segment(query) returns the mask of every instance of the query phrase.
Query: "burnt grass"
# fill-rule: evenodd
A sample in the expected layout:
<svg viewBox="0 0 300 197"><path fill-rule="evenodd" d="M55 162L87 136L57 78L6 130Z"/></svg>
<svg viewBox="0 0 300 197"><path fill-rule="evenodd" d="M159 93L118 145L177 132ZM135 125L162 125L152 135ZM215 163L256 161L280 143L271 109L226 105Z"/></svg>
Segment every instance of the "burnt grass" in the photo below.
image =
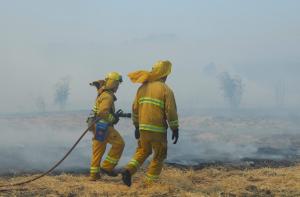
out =
<svg viewBox="0 0 300 197"><path fill-rule="evenodd" d="M266 159L248 158L244 158L239 161L229 162L220 161L202 162L198 163L200 164L191 165L187 165L176 163L171 162L167 162L166 165L169 166L183 170L187 170L191 169L196 171L199 170L210 167L217 168L223 168L230 170L235 170L233 169L240 170L252 169L267 168L279 168L296 166L300 161L298 160L276 160Z"/></svg>
<svg viewBox="0 0 300 197"><path fill-rule="evenodd" d="M244 158L238 161L229 162L223 161L216 161L204 162L200 160L198 164L190 165L186 165L178 163L172 162L165 162L165 166L183 170L191 170L198 171L207 168L214 168L218 169L220 168L230 170L246 170L250 169L269 168L279 168L290 167L295 166L300 164L300 160L276 160L266 159L248 158ZM60 170L56 170L48 175L54 176L63 174L68 173L66 174L81 175L88 175L89 173L88 169L84 168L77 168L79 169ZM16 174L9 173L0 175L1 177L6 178L17 176L29 176L37 174L43 173L43 171L29 171L25 172L19 172Z"/></svg>

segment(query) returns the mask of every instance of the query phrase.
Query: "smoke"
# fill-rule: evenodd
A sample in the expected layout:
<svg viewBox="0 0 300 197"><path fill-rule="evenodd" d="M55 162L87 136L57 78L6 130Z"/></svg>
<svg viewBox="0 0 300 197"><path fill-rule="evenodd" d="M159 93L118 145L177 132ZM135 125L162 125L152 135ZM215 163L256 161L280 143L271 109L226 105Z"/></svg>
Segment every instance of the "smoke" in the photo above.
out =
<svg viewBox="0 0 300 197"><path fill-rule="evenodd" d="M59 106L60 110L64 110L70 93L70 88L69 84L70 82L70 78L68 77L63 77L55 86L55 98L54 102Z"/></svg>
<svg viewBox="0 0 300 197"><path fill-rule="evenodd" d="M275 86L275 98L276 106L279 108L283 108L285 104L286 91L285 84L283 81L279 81Z"/></svg>
<svg viewBox="0 0 300 197"><path fill-rule="evenodd" d="M168 155L167 162L174 162L187 165L192 165L205 162L222 161L239 161L245 158L261 158L284 159L292 159L300 156L300 151L294 147L299 146L299 135L298 130L300 121L291 121L287 119L265 118L247 116L243 118L231 117L218 117L214 115L196 115L191 117L181 117L181 130L178 144L173 145L169 136ZM64 156L64 155L86 128L85 120L89 111L83 112L45 113L39 115L35 114L0 117L0 175L7 174L17 174L23 172L39 172L47 169ZM89 171L91 152L91 142L92 134L88 133L73 152L62 164L57 170L70 171L74 171L79 170L87 172ZM137 145L134 135L134 128L130 120L126 119L122 119L116 127L126 142L125 149L119 164L121 166L126 164L134 153Z"/></svg>
<svg viewBox="0 0 300 197"><path fill-rule="evenodd" d="M242 79L238 76L232 77L228 72L224 72L220 74L220 78L221 90L223 94L224 98L225 101L229 104L230 108L234 110L238 109L241 103L243 92L243 86Z"/></svg>
<svg viewBox="0 0 300 197"><path fill-rule="evenodd" d="M84 125L79 124L81 118L76 115L60 114L50 114L46 113L41 115L12 116L8 117L0 118L1 129L0 148L0 174L9 174L21 172L35 172L44 170L54 164L54 162L61 158L80 134L81 130L84 130ZM60 167L65 169L72 168L72 169L87 165L87 156L90 152L86 152L85 142L83 141L71 157L67 159L65 163ZM80 162L82 158L84 162Z"/></svg>

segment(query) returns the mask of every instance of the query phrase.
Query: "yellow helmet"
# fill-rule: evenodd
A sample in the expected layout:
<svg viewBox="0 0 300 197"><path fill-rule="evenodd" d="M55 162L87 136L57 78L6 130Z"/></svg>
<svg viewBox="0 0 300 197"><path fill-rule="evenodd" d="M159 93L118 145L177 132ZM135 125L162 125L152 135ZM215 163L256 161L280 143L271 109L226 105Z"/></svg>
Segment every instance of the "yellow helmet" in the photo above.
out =
<svg viewBox="0 0 300 197"><path fill-rule="evenodd" d="M105 78L107 81L107 79L114 80L119 82L123 82L122 77L119 73L115 72L111 72L107 74Z"/></svg>
<svg viewBox="0 0 300 197"><path fill-rule="evenodd" d="M139 71L133 72L128 74L128 76L133 83L144 83L148 81L148 82L155 81L167 76L171 73L172 69L172 64L170 61L166 60L162 61L159 61L154 64L152 68L151 72L147 71Z"/></svg>
<svg viewBox="0 0 300 197"><path fill-rule="evenodd" d="M160 61L158 61L153 65L152 70L153 75L152 78L161 78L167 76L171 73L172 67L172 63L170 61L166 60L162 61L161 59Z"/></svg>

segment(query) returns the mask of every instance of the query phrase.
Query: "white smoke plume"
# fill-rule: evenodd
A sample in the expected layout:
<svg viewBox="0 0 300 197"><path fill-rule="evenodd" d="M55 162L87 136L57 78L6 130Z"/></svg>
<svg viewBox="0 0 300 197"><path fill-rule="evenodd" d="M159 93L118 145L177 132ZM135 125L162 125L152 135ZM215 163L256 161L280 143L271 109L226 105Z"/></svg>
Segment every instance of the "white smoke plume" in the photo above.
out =
<svg viewBox="0 0 300 197"><path fill-rule="evenodd" d="M171 143L170 130L168 138L169 145L167 162L176 163L187 165L194 165L205 162L224 161L239 161L244 158L293 159L300 155L300 151L296 148L300 144L298 131L299 125L299 121L293 121L288 118L265 118L249 116L240 117L218 116L214 114L208 115L195 115L187 117L181 117L180 125L180 135L179 142L176 146ZM39 172L47 169L64 156L64 155L81 134L86 127L85 121L88 111L76 112L52 113L3 116L0 117L0 174L16 174L26 172ZM83 171L88 172L91 154L91 140L92 136L89 132L84 138L75 150L57 170L60 171ZM128 162L135 151L137 143L134 137L134 128L130 120L126 119L122 119L116 128L124 138L126 144L124 152L119 165L122 166Z"/></svg>

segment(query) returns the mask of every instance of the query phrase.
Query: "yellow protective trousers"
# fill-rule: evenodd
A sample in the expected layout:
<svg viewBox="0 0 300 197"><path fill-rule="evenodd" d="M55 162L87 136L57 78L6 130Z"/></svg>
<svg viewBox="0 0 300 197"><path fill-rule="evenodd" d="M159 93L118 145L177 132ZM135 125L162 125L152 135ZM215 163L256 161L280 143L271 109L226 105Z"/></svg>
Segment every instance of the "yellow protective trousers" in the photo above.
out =
<svg viewBox="0 0 300 197"><path fill-rule="evenodd" d="M167 154L167 137L166 133L158 133L154 132L144 131L140 130L140 138L138 142L138 146L135 154L125 168L132 174L136 173L137 170L152 153L153 150L154 154L154 155L152 160L148 168L148 170L146 176L146 180L149 181L154 181L158 179L163 167L163 162L166 158Z"/></svg>
<svg viewBox="0 0 300 197"><path fill-rule="evenodd" d="M112 146L109 151L106 158L103 162L101 166L105 171L111 172L118 163L119 160L123 152L123 151L125 144L123 139L117 130L114 128L110 126L108 129L108 134L107 139L103 142L101 142L95 139L93 139L92 148L92 157L90 171L91 176L93 176L98 173L100 172L100 165L101 161L106 149L107 143L111 144Z"/></svg>

